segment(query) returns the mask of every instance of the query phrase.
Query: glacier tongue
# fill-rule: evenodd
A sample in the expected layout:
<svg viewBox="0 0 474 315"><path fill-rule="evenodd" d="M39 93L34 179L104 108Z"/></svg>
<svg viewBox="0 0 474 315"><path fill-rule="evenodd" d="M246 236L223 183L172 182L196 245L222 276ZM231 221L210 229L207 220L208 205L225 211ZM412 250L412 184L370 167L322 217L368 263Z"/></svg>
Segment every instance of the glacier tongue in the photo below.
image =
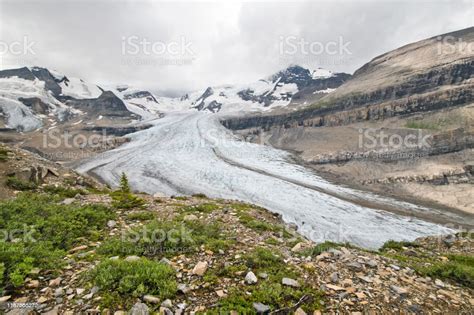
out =
<svg viewBox="0 0 474 315"><path fill-rule="evenodd" d="M178 194L204 193L211 197L242 200L262 206L282 215L285 221L297 224L301 233L316 241L330 240L340 242L348 242L368 248L379 248L386 240L412 240L418 237L450 233L451 229L420 220L362 206L337 196L357 197L369 201L387 203L412 210L429 211L431 210L335 185L324 180L303 167L290 162L290 155L286 152L269 147L245 142L238 139L221 125L215 115L203 113L176 113L154 121L154 127L130 135L132 141L116 149L104 153L86 161L77 168L81 172L92 172L113 186L117 185L122 172L126 172L134 190L150 193L161 192L169 195Z"/></svg>

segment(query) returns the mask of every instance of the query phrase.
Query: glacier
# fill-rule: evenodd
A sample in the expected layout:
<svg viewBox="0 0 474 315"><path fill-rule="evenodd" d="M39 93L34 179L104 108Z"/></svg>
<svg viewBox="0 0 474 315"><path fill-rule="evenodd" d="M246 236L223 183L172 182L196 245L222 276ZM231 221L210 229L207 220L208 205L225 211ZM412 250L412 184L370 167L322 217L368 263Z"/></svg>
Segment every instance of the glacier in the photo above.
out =
<svg viewBox="0 0 474 315"><path fill-rule="evenodd" d="M378 248L388 240L413 240L422 236L450 234L453 229L387 210L382 206L378 208L367 204L383 205L404 209L408 212L428 212L436 210L423 207L334 184L322 178L310 170L293 162L290 153L267 146L244 141L222 126L217 115L199 112L168 113L165 117L151 121L153 127L128 135L131 141L113 150L102 153L81 162L76 168L79 172L93 174L112 186L117 187L122 172L126 173L134 190L154 194L158 192L167 195L185 195L203 193L210 197L240 200L261 206L281 215L285 222L295 224L301 234L317 242L328 240L339 242L347 242L370 249Z"/></svg>

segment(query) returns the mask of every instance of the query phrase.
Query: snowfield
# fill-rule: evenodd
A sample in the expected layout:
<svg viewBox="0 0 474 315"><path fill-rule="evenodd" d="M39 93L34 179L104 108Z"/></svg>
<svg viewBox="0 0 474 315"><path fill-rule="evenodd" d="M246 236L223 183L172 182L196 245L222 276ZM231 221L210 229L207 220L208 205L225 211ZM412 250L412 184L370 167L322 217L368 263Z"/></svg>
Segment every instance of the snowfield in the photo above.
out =
<svg viewBox="0 0 474 315"><path fill-rule="evenodd" d="M244 142L239 139L221 125L217 115L202 113L171 113L165 117L154 121L154 127L130 135L132 141L116 149L104 153L86 161L77 168L80 172L92 172L113 186L117 185L122 171L127 174L133 189L153 194L159 192L168 195L203 193L214 198L236 199L259 205L282 215L285 221L296 224L300 232L315 241L330 240L340 242L348 242L368 248L378 248L388 240L411 240L423 236L451 233L450 229L431 223L381 210L364 207L352 201L356 199L399 207L413 211L433 211L429 209L335 185L323 179L301 166L292 163L289 153L266 146Z"/></svg>

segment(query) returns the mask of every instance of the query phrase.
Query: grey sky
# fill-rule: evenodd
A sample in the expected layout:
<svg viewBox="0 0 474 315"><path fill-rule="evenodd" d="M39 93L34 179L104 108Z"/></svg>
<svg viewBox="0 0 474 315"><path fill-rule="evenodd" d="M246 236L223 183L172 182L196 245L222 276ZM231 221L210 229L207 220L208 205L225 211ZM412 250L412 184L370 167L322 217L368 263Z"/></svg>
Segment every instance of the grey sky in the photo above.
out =
<svg viewBox="0 0 474 315"><path fill-rule="evenodd" d="M0 32L2 67L7 68L17 65L40 65L96 83L125 83L150 89L177 92L199 89L212 85L253 81L271 74L291 64L300 64L309 68L321 67L340 72L352 72L377 55L411 42L474 25L474 1L296 1L292 2L270 1L253 2L231 1L209 2L185 1L177 2L165 1L42 1L0 1ZM11 43L25 41L33 46L23 54L17 54L16 45L11 52ZM138 42L144 40L151 43L139 46ZM155 43L155 52L150 48Z"/></svg>

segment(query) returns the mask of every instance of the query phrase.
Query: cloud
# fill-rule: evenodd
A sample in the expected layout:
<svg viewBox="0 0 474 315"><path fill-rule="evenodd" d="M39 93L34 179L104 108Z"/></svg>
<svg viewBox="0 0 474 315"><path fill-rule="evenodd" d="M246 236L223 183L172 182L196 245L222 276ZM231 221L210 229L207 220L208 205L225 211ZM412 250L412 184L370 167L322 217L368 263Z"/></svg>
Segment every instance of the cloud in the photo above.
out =
<svg viewBox="0 0 474 315"><path fill-rule="evenodd" d="M323 67L335 71L352 72L377 55L417 40L472 26L474 13L472 1L306 1L284 2L275 1L253 2L225 1L219 2L113 1L25 1L18 0L0 2L0 32L2 67L7 68L16 65L38 65L53 68L68 75L103 84L126 83L151 89L179 93L218 84L247 82L267 76L291 64L300 64L310 68ZM26 36L35 54L14 55L10 50L11 43L23 41ZM140 42L149 42L144 47Z"/></svg>

